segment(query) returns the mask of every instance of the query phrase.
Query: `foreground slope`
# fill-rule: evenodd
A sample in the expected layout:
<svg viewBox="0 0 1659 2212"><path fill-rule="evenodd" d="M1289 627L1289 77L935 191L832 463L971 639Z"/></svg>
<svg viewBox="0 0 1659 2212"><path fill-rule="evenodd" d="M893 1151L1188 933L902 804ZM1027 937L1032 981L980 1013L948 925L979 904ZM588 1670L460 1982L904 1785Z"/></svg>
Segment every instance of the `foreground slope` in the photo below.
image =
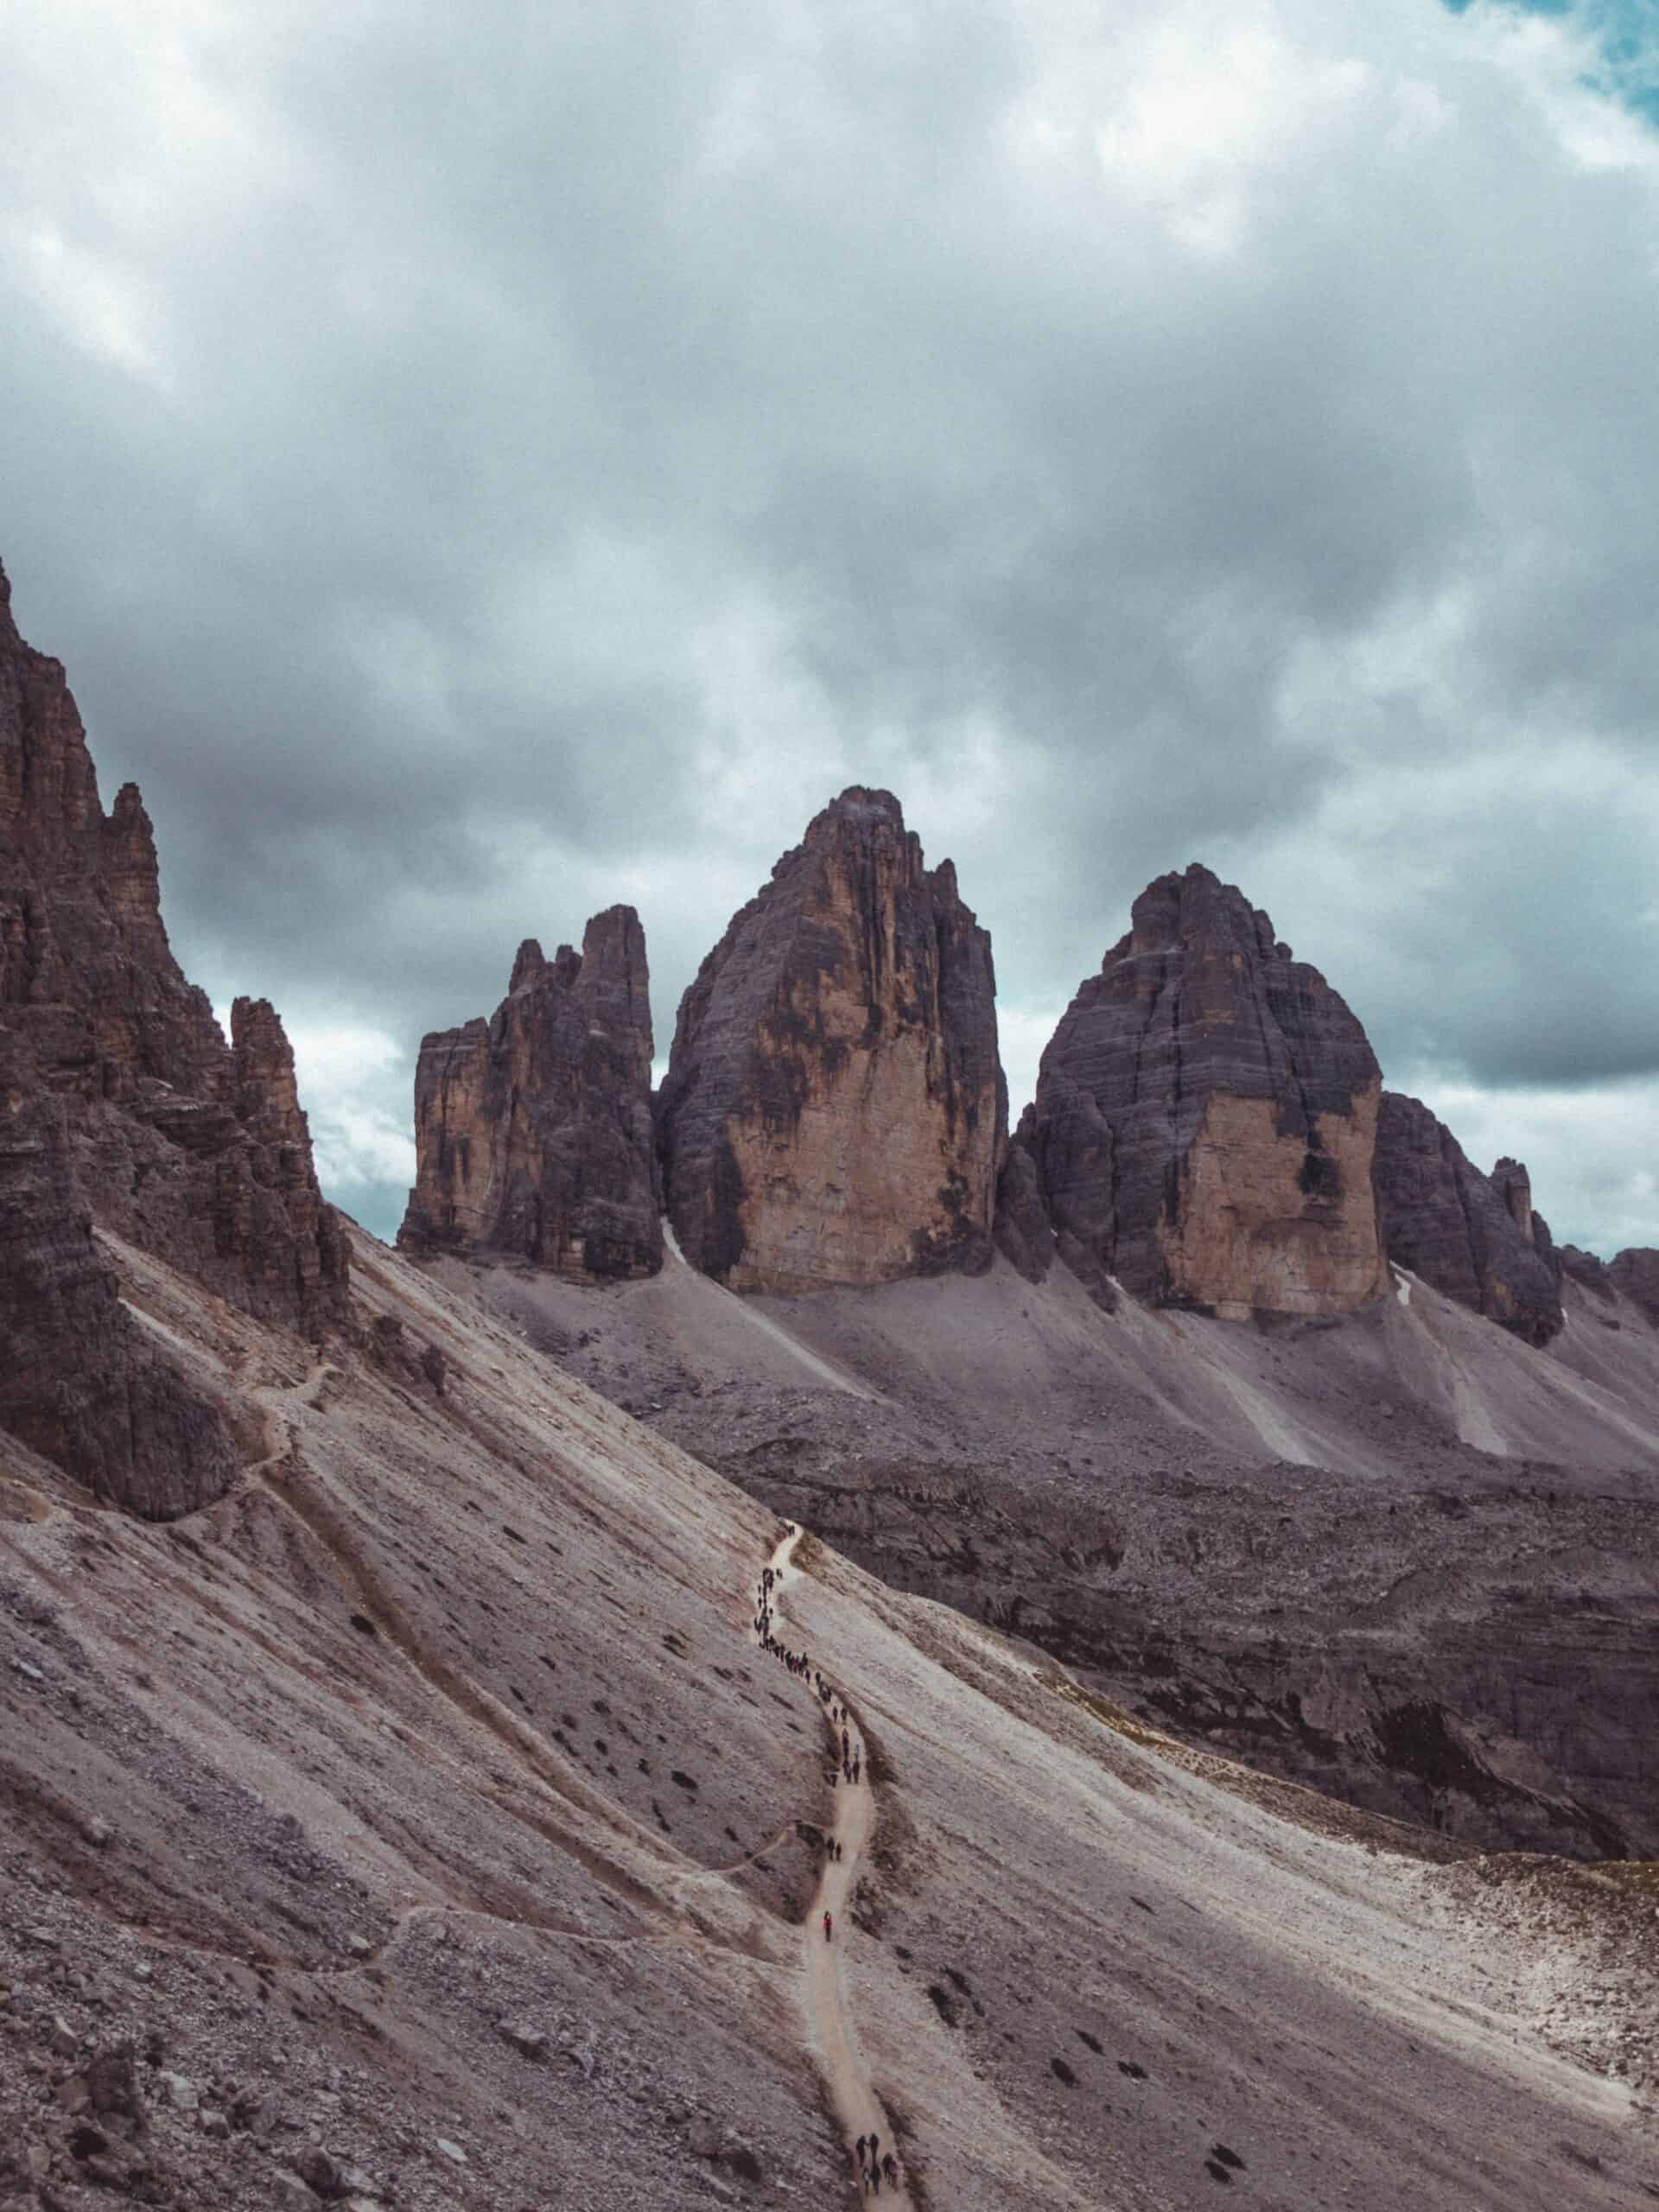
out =
<svg viewBox="0 0 1659 2212"><path fill-rule="evenodd" d="M818 1700L749 1640L754 1580L781 1533L772 1513L569 1377L458 1287L356 1238L350 1328L317 1351L106 1236L132 1322L227 1413L245 1463L228 1497L162 1527L105 1510L26 1448L0 1439L0 2202L90 2207L92 2178L152 2202L303 2203L332 2195L406 2206L817 2206L853 2201L804 1998L801 1930L830 1799ZM856 2067L898 2135L918 2207L1186 2207L1226 2187L1278 2205L1631 2206L1659 2161L1650 2107L1653 1904L1607 1877L1551 1863L1424 1859L1409 1834L1160 1742L1081 1693L1052 1662L934 1604L893 1592L816 1539L800 1545L787 1620L854 1704L869 1751L877 1827L837 1955ZM722 1325L752 1326L739 1302L701 1282Z"/></svg>

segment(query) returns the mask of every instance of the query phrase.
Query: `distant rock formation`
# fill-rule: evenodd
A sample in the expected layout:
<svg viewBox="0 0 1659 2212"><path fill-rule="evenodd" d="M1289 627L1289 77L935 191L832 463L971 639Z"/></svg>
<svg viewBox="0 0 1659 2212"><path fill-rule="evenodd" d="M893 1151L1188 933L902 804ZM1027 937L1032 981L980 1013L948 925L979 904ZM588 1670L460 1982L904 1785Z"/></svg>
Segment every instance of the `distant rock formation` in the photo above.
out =
<svg viewBox="0 0 1659 2212"><path fill-rule="evenodd" d="M662 1248L651 1097L652 1042L645 935L633 908L618 905L588 922L581 954L563 944L550 963L532 938L518 950L508 995L488 1023L480 1019L423 1039L416 1081L417 1179L397 1243L409 1251L513 1255L573 1279L609 1281L652 1274L662 1265Z"/></svg>
<svg viewBox="0 0 1659 2212"><path fill-rule="evenodd" d="M1383 1093L1377 1131L1374 1177L1385 1246L1391 1261L1536 1347L1547 1344L1563 1325L1559 1268L1547 1225L1532 1210L1527 1171L1514 1160L1500 1160L1490 1179L1471 1165L1449 1130L1419 1101L1399 1094Z"/></svg>
<svg viewBox="0 0 1659 2212"><path fill-rule="evenodd" d="M54 1410L21 1407L14 1389L4 1417L68 1470L141 1511L179 1511L228 1479L229 1445L208 1434L217 1419L137 1340L90 1241L89 1218L188 1272L243 1311L317 1337L344 1315L347 1268L343 1229L320 1194L286 1038L266 1002L238 1001L228 1047L205 996L178 969L162 921L154 836L136 786L124 786L106 817L79 718L59 663L27 647L16 631L4 572L0 570L0 1033L3 1033L8 1187L18 1231L0 1249L15 1325L34 1298L43 1379L55 1376ZM168 1452L177 1454L176 1480L163 1471Z"/></svg>
<svg viewBox="0 0 1659 2212"><path fill-rule="evenodd" d="M820 813L757 897L737 914L683 1000L658 1115L669 1216L687 1261L736 1290L804 1291L989 1264L995 1188L1006 1145L1006 1108L997 1047L990 939L962 901L950 861L930 872L892 794L855 786Z"/></svg>
<svg viewBox="0 0 1659 2212"><path fill-rule="evenodd" d="M1650 1248L1630 1248L1619 1252L1610 1264L1608 1273L1614 1288L1631 1300L1656 1325L1659 1327L1659 1251Z"/></svg>
<svg viewBox="0 0 1659 2212"><path fill-rule="evenodd" d="M1143 1300L1204 1308L1228 1319L1259 1313L1314 1316L1346 1313L1376 1299L1387 1283L1370 1173L1381 1075L1360 1024L1319 973L1276 941L1270 920L1205 867L1158 878L1134 904L1131 931L1106 954L1100 974L1084 982L1043 1056L1036 1100L1022 1120L1003 1179L999 1242L1017 1264L1039 1274L1045 1259L1032 1203L1039 1198L1060 1256L1109 1306L1111 1277Z"/></svg>
<svg viewBox="0 0 1659 2212"><path fill-rule="evenodd" d="M1617 1288L1607 1264L1598 1255L1567 1243L1556 1248L1556 1255L1563 1273L1606 1305L1615 1300Z"/></svg>

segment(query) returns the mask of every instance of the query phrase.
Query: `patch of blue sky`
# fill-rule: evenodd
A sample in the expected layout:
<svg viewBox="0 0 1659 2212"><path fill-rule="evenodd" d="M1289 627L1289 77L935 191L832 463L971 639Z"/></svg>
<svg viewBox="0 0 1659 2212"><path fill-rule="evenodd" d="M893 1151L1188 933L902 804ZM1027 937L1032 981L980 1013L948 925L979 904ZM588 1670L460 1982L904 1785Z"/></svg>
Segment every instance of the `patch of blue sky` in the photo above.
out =
<svg viewBox="0 0 1659 2212"><path fill-rule="evenodd" d="M1452 13L1464 14L1473 5L1503 5L1522 12L1562 19L1583 33L1594 48L1599 60L1585 79L1592 87L1618 99L1659 127L1659 0L1443 0Z"/></svg>

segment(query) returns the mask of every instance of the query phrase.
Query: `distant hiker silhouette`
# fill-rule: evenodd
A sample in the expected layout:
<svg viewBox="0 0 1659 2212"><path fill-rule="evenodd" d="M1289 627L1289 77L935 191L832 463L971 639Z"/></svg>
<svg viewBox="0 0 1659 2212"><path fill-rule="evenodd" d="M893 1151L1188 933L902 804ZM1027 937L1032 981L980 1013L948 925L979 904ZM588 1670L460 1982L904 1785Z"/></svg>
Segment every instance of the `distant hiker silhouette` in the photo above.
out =
<svg viewBox="0 0 1659 2212"><path fill-rule="evenodd" d="M826 1910L823 1916L823 1932L826 1943L832 1940L833 1922L831 1911Z"/></svg>

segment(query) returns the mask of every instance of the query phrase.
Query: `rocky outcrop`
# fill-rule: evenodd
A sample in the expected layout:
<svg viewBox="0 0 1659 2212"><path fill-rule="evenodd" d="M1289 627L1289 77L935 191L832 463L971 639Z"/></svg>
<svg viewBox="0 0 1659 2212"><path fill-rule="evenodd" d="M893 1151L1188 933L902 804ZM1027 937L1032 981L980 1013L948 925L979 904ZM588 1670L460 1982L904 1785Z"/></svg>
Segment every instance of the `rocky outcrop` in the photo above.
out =
<svg viewBox="0 0 1659 2212"><path fill-rule="evenodd" d="M409 1251L514 1255L572 1279L610 1281L649 1274L661 1266L662 1249L651 1100L652 1039L644 932L633 908L619 905L589 921L580 955L563 945L550 963L534 939L523 944L514 963L509 994L488 1024L480 1019L423 1039L416 1084L417 1180L397 1242Z"/></svg>
<svg viewBox="0 0 1659 2212"><path fill-rule="evenodd" d="M1391 1262L1537 1347L1548 1342L1562 1326L1559 1267L1545 1223L1531 1209L1527 1171L1514 1160L1499 1160L1491 1179L1472 1166L1448 1129L1419 1100L1385 1092L1379 1117L1374 1174L1385 1246Z"/></svg>
<svg viewBox="0 0 1659 2212"><path fill-rule="evenodd" d="M118 1297L113 1274L97 1253L89 1212L77 1185L67 1106L45 1089L24 1040L0 1027L0 1427L87 1484L96 1496L153 1519L200 1508L224 1492L236 1471L232 1440L221 1411L191 1390L150 1344Z"/></svg>
<svg viewBox="0 0 1659 2212"><path fill-rule="evenodd" d="M1629 1248L1618 1253L1607 1269L1613 1287L1631 1300L1656 1325L1659 1327L1659 1250L1650 1248Z"/></svg>
<svg viewBox="0 0 1659 2212"><path fill-rule="evenodd" d="M1608 1265L1598 1255L1568 1243L1556 1248L1556 1255L1564 1275L1572 1279L1605 1304L1613 1304L1617 1294Z"/></svg>
<svg viewBox="0 0 1659 2212"><path fill-rule="evenodd" d="M1277 942L1269 919L1202 866L1157 879L1134 905L1131 930L1079 989L1042 1058L1036 1102L1021 1127L1004 1192L1040 1191L1059 1255L1106 1303L1113 1278L1142 1300L1205 1308L1230 1319L1261 1313L1311 1316L1349 1312L1378 1297L1386 1280L1370 1175L1381 1076L1359 1022L1319 974ZM1008 1227L1006 1236L1028 1248L1032 1238Z"/></svg>
<svg viewBox="0 0 1659 2212"><path fill-rule="evenodd" d="M800 1291L988 1265L995 1190L1006 1146L1006 1106L998 1058L990 942L961 899L950 861L930 872L892 794L855 786L814 818L801 845L779 860L766 888L736 915L683 1000L658 1116L670 1218L687 1260L733 1288Z"/></svg>
<svg viewBox="0 0 1659 2212"><path fill-rule="evenodd" d="M33 1341L23 1316L39 1304L41 1375L57 1377L51 1408L9 1401L17 1431L101 1491L146 1512L179 1510L229 1473L228 1448L183 1385L135 1337L90 1241L90 1219L183 1269L244 1311L317 1337L344 1315L347 1269L343 1230L320 1193L286 1039L269 1004L238 1001L228 1046L205 995L179 971L162 919L154 835L136 786L124 785L106 817L79 715L60 664L20 639L0 571L0 1031L4 1031L12 1205L21 1228L0 1251L16 1344Z"/></svg>

